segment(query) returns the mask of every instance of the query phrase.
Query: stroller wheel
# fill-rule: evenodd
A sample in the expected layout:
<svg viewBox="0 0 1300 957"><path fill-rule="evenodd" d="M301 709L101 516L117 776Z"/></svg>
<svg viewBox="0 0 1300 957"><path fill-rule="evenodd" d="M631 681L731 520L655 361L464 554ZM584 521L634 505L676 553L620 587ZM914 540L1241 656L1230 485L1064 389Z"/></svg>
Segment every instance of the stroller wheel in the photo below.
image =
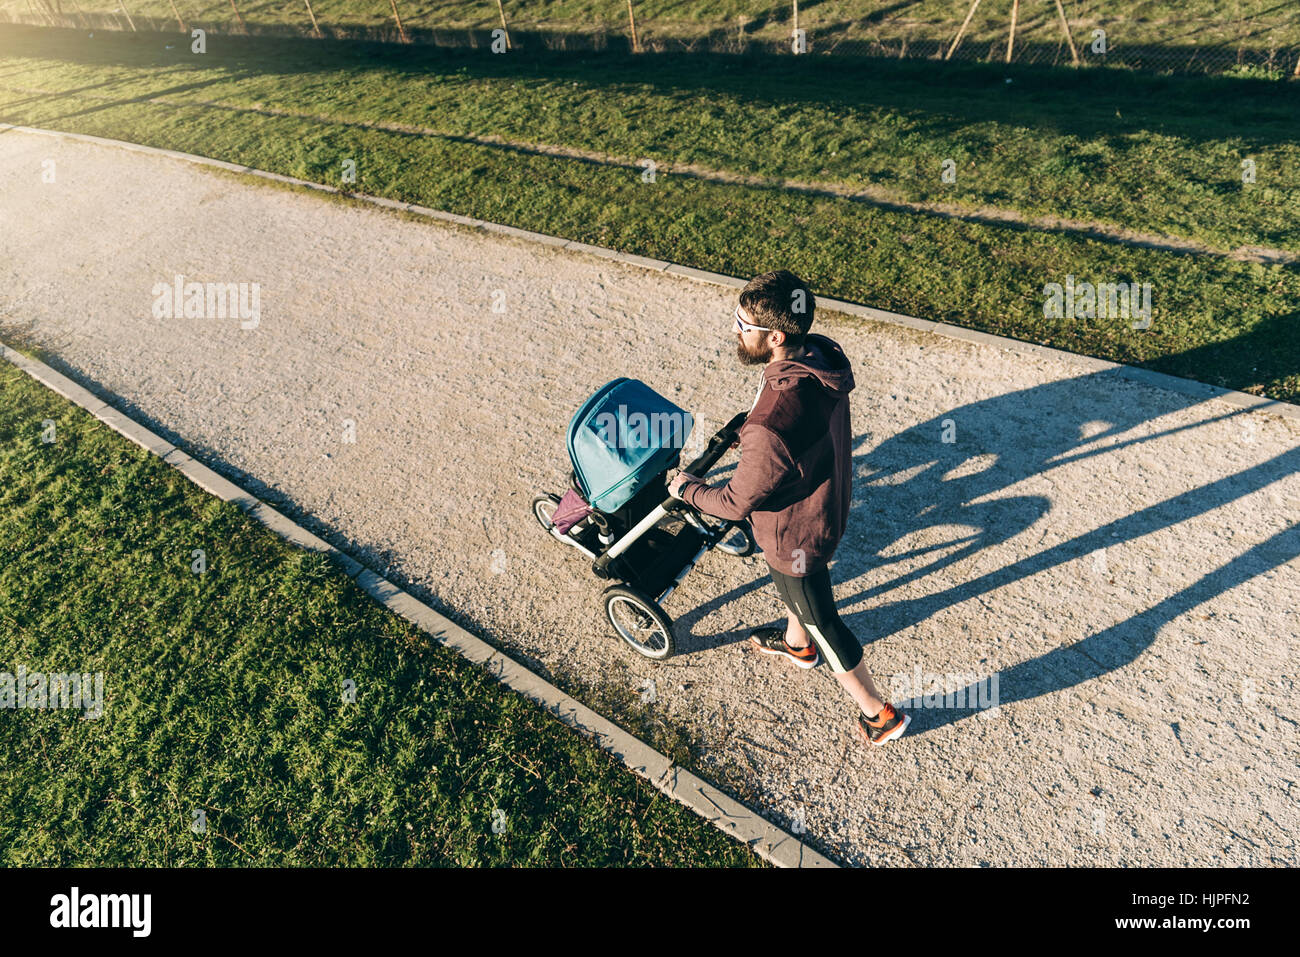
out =
<svg viewBox="0 0 1300 957"><path fill-rule="evenodd" d="M734 525L722 540L715 544L713 548L726 554L738 557L744 557L752 554L756 547L751 527L747 520L742 520ZM701 516L701 520L712 529L721 528L722 522L710 516Z"/></svg>
<svg viewBox="0 0 1300 957"><path fill-rule="evenodd" d="M740 522L714 547L719 551L737 557L743 557L751 555L755 550L756 545L748 522Z"/></svg>
<svg viewBox="0 0 1300 957"><path fill-rule="evenodd" d="M639 654L654 659L663 659L672 655L674 650L672 622L656 602L652 601L637 589L626 585L614 585L604 591L602 600L607 617L617 633Z"/></svg>
<svg viewBox="0 0 1300 957"><path fill-rule="evenodd" d="M549 493L535 497L532 501L532 510L535 517L545 530L550 531L553 524L552 518L561 498L553 494Z"/></svg>

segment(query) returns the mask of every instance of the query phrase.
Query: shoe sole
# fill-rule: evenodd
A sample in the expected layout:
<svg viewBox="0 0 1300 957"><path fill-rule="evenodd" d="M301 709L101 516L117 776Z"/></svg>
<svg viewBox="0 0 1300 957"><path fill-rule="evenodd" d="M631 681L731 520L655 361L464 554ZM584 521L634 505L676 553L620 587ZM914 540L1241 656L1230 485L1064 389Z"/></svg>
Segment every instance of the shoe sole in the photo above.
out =
<svg viewBox="0 0 1300 957"><path fill-rule="evenodd" d="M885 735L878 739L872 740L863 729L859 723L858 728L859 733L866 742L874 746L881 746L900 737L906 730L910 723L912 715L905 713L901 722L893 729Z"/></svg>
<svg viewBox="0 0 1300 957"><path fill-rule="evenodd" d="M820 656L819 654L809 662L802 661L784 652L767 648L755 639L750 638L750 643L762 653L782 657L794 663L796 667L805 670L809 670L816 667L820 664Z"/></svg>

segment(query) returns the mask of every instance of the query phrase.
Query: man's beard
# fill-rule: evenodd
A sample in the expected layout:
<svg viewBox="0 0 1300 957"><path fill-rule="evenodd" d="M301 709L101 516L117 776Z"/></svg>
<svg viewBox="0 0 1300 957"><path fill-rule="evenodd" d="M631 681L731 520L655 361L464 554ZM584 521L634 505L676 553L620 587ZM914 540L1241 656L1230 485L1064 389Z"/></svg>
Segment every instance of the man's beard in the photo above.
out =
<svg viewBox="0 0 1300 957"><path fill-rule="evenodd" d="M772 359L772 347L765 341L761 350L757 353L748 351L742 339L738 333L737 354L740 362L745 365L766 364Z"/></svg>

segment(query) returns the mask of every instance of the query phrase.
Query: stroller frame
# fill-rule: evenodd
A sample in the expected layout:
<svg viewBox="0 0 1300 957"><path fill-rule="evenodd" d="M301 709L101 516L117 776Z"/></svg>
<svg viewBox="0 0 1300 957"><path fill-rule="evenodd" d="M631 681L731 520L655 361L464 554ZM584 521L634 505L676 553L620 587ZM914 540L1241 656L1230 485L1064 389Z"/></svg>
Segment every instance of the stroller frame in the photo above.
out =
<svg viewBox="0 0 1300 957"><path fill-rule="evenodd" d="M533 498L534 516L553 538L579 551L592 561L592 572L599 578L616 581L601 596L605 613L616 633L637 652L652 659L665 659L675 652L673 621L661 607L705 553L714 548L735 556L747 556L756 549L748 521L724 521L707 515L667 493L667 472L678 465L680 456L619 509L608 513L595 509L564 533L559 533L551 519L560 496L548 493ZM713 436L704 452L683 470L703 477L738 439L738 431L748 413L739 413ZM680 519L680 528L671 531L662 525L669 518ZM575 472L570 473L572 487L582 495Z"/></svg>

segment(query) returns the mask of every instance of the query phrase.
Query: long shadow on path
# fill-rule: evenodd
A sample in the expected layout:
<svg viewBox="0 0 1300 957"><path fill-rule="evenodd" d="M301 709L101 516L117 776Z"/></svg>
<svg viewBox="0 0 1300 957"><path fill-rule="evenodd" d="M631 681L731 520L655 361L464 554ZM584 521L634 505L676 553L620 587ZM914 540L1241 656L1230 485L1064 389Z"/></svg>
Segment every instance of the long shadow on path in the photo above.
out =
<svg viewBox="0 0 1300 957"><path fill-rule="evenodd" d="M1055 502L1042 494L995 494L1062 466L1072 466L1068 484L1093 481L1088 459L1245 414L1241 410L1212 414L1190 424L1109 442L1148 421L1195 405L1193 398L1162 390L1145 393L1141 408L1131 406L1113 371L1104 371L1015 391L941 413L873 446L871 432L855 438L855 498L849 529L867 527L868 548L841 549L832 568L832 582L856 582L874 569L940 552L932 561L879 583L837 596L841 609L881 596L1007 541L1049 518ZM1230 476L1198 486L971 579L948 584L921 596L885 602L862 612L842 613L846 624L866 644L892 635L945 609L1090 554L1171 527L1260 490L1300 470L1299 447ZM1152 641L1163 625L1221 593L1300 555L1300 525L1293 525L1143 612L1091 636L1062 645L998 672L998 703L1007 704L1070 687L1131 663ZM683 630L744 594L771 583L765 574L681 616ZM974 711L917 709L912 729L922 731L952 723ZM748 629L765 623L751 622L727 634L688 638L684 651L742 641ZM927 529L955 527L970 530L946 541L894 552L893 546L923 537ZM1162 463L1166 472L1187 474L1189 486L1205 464L1201 456ZM966 702L976 701L974 684L964 689Z"/></svg>

